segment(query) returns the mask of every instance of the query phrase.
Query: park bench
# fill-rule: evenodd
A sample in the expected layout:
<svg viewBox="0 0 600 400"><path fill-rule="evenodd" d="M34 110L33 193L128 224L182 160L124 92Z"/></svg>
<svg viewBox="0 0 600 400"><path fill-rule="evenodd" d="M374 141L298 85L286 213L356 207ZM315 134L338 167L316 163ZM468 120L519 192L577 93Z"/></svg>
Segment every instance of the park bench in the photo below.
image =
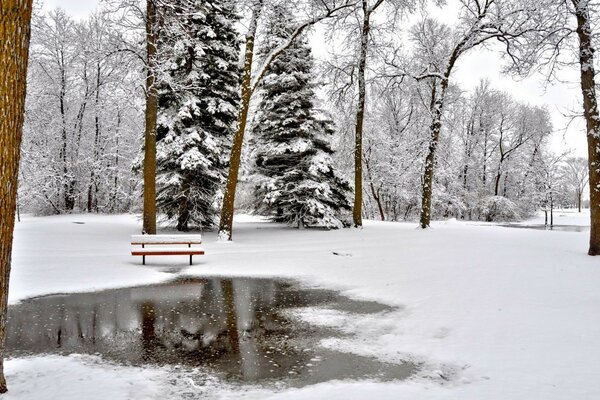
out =
<svg viewBox="0 0 600 400"><path fill-rule="evenodd" d="M192 247L192 245L201 245L201 235L132 235L131 240L132 249L130 253L134 256L142 256L144 266L146 256L162 256L189 255L189 260L191 266L193 255L204 255L205 253L203 248L199 246Z"/></svg>

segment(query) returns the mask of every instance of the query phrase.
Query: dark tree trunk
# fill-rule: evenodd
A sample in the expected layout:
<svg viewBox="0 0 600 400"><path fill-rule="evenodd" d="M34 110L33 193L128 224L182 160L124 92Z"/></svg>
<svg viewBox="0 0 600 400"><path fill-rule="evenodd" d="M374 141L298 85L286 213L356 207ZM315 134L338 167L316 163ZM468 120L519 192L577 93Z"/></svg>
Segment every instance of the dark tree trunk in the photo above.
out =
<svg viewBox="0 0 600 400"><path fill-rule="evenodd" d="M591 19L587 0L572 0L577 20L577 32L579 40L580 73L581 77L581 86L583 97L584 115L586 119L588 150L591 225L590 236L589 255L600 255L600 172L599 168L600 162L600 117L598 109L596 93L595 75L591 26Z"/></svg>
<svg viewBox="0 0 600 400"><path fill-rule="evenodd" d="M233 284L231 280L222 280L221 287L227 314L227 332L233 354L240 354L240 343L237 325L237 316L235 308L235 302Z"/></svg>
<svg viewBox="0 0 600 400"><path fill-rule="evenodd" d="M156 317L154 304L151 302L145 302L141 304L141 329L142 333L141 338L142 356L144 360L149 360L153 354L157 339L156 336Z"/></svg>
<svg viewBox="0 0 600 400"><path fill-rule="evenodd" d="M19 164L25 101L31 14L32 10L32 0L1 0L0 5L0 110L2 114L0 121L0 393L5 393L7 389L3 368L4 354L4 340L6 331L7 309L13 235L14 228Z"/></svg>
<svg viewBox="0 0 600 400"><path fill-rule="evenodd" d="M98 185L96 173L96 164L99 158L100 148L99 150L101 131L99 113L100 101L101 71L100 64L98 61L96 68L96 80L95 105L94 125L95 130L93 154L92 167L90 173L90 182L88 187L87 200L87 212L98 211L97 198L93 197L98 191Z"/></svg>
<svg viewBox="0 0 600 400"><path fill-rule="evenodd" d="M370 11L368 7L367 0L363 0L363 24L361 34L361 43L358 67L358 100L356 116L354 160L355 168L355 186L354 191L355 196L353 210L353 225L356 227L362 227L362 204L363 200L362 195L362 160L363 152L362 148L363 136L363 128L365 111L366 95L366 83L365 79L366 63L368 47L368 38L370 30Z"/></svg>
<svg viewBox="0 0 600 400"><path fill-rule="evenodd" d="M437 151L442 124L442 117L445 94L449 83L448 79L454 60L450 65L445 78L441 80L439 90L435 81L433 82L431 103L432 121L430 127L430 138L427 156L426 157L422 185L422 200L420 218L420 227L424 229L430 227L431 215L431 209L433 189L434 175Z"/></svg>
<svg viewBox="0 0 600 400"><path fill-rule="evenodd" d="M254 54L254 44L257 25L257 21L262 9L262 2L259 2L253 11L251 26L246 36L246 42L245 57L241 88L241 106L238 115L237 130L233 139L228 176L223 201L220 219L219 230L219 236L232 240L232 234L235 198L241 158L244 136L252 93L252 65Z"/></svg>
<svg viewBox="0 0 600 400"><path fill-rule="evenodd" d="M189 230L190 206L189 189L190 191L189 179L184 176L181 189L182 192L179 201L178 217L177 228L180 231L186 232Z"/></svg>
<svg viewBox="0 0 600 400"><path fill-rule="evenodd" d="M500 171L498 171L495 178L494 191L494 196L498 196L499 192L500 182L502 174Z"/></svg>
<svg viewBox="0 0 600 400"><path fill-rule="evenodd" d="M158 33L157 35L158 25L157 10L154 0L147 0L146 31L146 37L147 61L146 70L146 96L144 150L144 187L143 196L144 200L143 213L143 232L147 234L156 234L156 132L158 105L155 71L156 71L156 57Z"/></svg>

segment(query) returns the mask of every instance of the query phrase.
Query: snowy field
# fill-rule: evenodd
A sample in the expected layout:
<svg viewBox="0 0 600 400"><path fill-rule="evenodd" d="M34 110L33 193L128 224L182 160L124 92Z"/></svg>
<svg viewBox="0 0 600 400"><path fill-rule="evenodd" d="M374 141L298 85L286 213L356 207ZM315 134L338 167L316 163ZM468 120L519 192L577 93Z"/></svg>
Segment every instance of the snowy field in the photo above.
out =
<svg viewBox="0 0 600 400"><path fill-rule="evenodd" d="M205 234L206 257L198 257L193 267L187 267L187 257L151 257L144 268L139 257L130 257L129 235L139 232L140 221L132 216L71 215L39 218L25 217L16 227L10 295L13 304L27 297L160 282L182 275L293 277L311 286L333 288L352 298L374 300L399 307L397 311L349 319L344 313L305 313L304 318L316 324L336 326L354 334L348 338L325 340L321 345L393 362L408 360L424 363L421 373L407 381L381 383L374 381L335 381L302 388L265 389L258 386L236 387L209 379L201 388L172 368L135 368L116 365L91 356L51 356L9 360L5 366L10 392L1 399L176 399L180 398L311 399L455 399L591 400L600 398L600 351L597 344L600 337L600 259L586 256L588 233L518 229L452 221L435 223L432 230L422 231L413 224L367 222L364 229L332 231L295 230L245 217L237 219L233 243L217 242L213 233ZM567 211L555 213L555 224L586 225L590 215Z"/></svg>

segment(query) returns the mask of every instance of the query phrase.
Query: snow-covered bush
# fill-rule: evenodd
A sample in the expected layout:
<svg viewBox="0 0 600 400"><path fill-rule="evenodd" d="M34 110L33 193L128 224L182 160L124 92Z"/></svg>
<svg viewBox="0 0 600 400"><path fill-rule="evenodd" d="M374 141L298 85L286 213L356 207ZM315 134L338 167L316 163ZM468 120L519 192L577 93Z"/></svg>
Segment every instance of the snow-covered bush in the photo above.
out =
<svg viewBox="0 0 600 400"><path fill-rule="evenodd" d="M438 192L433 199L433 218L448 218L453 217L458 219L463 218L467 211L467 207L460 197L451 193Z"/></svg>
<svg viewBox="0 0 600 400"><path fill-rule="evenodd" d="M521 218L518 207L514 202L502 196L492 196L485 198L481 208L480 215L481 218L488 222L501 221L514 221Z"/></svg>

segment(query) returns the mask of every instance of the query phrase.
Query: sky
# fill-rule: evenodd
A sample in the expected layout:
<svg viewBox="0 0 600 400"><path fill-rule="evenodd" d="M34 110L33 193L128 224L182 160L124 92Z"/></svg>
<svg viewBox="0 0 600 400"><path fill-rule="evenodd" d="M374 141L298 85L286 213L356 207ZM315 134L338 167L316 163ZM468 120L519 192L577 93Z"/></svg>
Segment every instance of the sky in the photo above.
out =
<svg viewBox="0 0 600 400"><path fill-rule="evenodd" d="M586 156L587 148L584 124L581 119L576 120L569 125L572 119L564 115L571 115L582 110L581 99L581 94L578 81L578 72L574 70L564 71L561 79L565 81L551 85L544 85L544 78L540 73L524 79L516 79L511 77L503 76L500 71L502 63L498 51L492 50L475 49L459 60L454 73L454 82L465 90L472 90L477 86L481 79L488 79L495 88L508 92L518 100L534 105L546 105L551 113L555 131L552 141L552 149L560 154L571 148L576 156ZM78 19L84 18L99 7L99 0L43 0L43 8L48 10L58 7L65 9L69 14ZM438 16L442 13L448 14L445 8Z"/></svg>

